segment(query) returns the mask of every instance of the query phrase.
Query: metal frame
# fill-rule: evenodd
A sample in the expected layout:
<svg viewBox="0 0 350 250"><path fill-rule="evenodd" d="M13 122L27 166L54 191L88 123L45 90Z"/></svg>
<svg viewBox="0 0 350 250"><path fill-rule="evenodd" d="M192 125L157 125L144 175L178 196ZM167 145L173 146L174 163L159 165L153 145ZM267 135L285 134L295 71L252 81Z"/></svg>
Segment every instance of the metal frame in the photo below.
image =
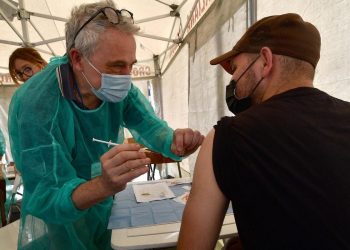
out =
<svg viewBox="0 0 350 250"><path fill-rule="evenodd" d="M44 37L35 25L30 19L31 16L35 16L41 18L56 21L66 22L67 18L63 18L40 13L32 12L27 11L25 7L25 0L19 0L17 6L8 0L2 0L3 4L5 4L9 7L13 9L21 23L22 32L20 31L13 26L10 19L6 16L2 6L0 4L0 15L7 23L20 39L23 42L17 42L6 40L0 40L0 43L18 46L29 46L33 47L42 45L46 45L50 52L46 51L44 52L50 54L55 55L55 52L49 44L54 42L66 40L64 36L51 39L44 39ZM172 38L176 21L180 15L180 11L183 6L188 0L184 0L180 5L168 5L171 9L169 13L153 17L143 19L135 21L135 24L139 24L153 21L158 20L165 18L172 17L174 18L174 22L169 37L163 37L140 32L136 34L138 36L168 42L165 50L160 54L163 54L167 52L171 43L178 44L182 42L182 37L178 38ZM35 41L37 42L30 41L28 25L31 25L41 39L41 41ZM194 3L197 4L198 0ZM163 3L159 1L157 2Z"/></svg>
<svg viewBox="0 0 350 250"><path fill-rule="evenodd" d="M48 15L34 12L28 12L25 8L24 0L19 0L19 5L18 7L14 5L7 0L2 1L16 10L18 19L21 21L22 27L22 34L14 27L9 19L8 20L0 5L0 15L7 23L22 41L24 46L37 46L46 44L47 45L50 43L64 40L66 37L60 37L52 39L44 39L43 35L39 31L32 21L30 20L30 16L34 16L50 20L66 22L67 19L55 16ZM135 24L138 24L158 20L169 17L174 17L176 22L176 18L180 16L179 12L181 8L188 0L184 0L179 6L173 5L171 6L172 10L167 14L157 16L143 19L135 21ZM157 40L176 43L180 43L181 39L177 38L175 39L171 39L173 31L168 38L153 35L145 33L140 32L136 35L139 36ZM28 23L33 27L42 40L37 42L30 42L28 34ZM0 40L1 43L9 44L14 45L18 45L18 42L9 41L5 40ZM54 54L53 50L48 46L53 55ZM176 6L176 9L172 9ZM199 1L197 0L196 3Z"/></svg>
<svg viewBox="0 0 350 250"><path fill-rule="evenodd" d="M52 55L56 55L55 50L49 45L52 43L65 40L64 36L49 39L45 39L35 24L30 18L32 16L55 21L66 22L66 18L39 13L27 11L25 7L25 2L29 0L18 0L18 6L9 0L2 0L0 6L0 15L7 23L19 38L22 42L17 42L6 40L0 40L0 43L17 46L24 46L34 47L43 45L47 46L48 50L38 49L41 52ZM157 63L161 62L159 66L161 76L162 70L166 67L165 62L168 52L176 46L179 46L183 41L190 20L188 19L184 27L182 27L180 15L180 11L188 0L184 0L178 5L172 4L170 5L165 3L160 0L153 0L155 1L168 6L170 9L169 13L152 17L136 20L135 19L135 24L145 23L166 18L174 18L171 30L168 37L164 37L140 32L135 35L137 36L167 42L164 50L158 55L160 59ZM12 17L16 14L21 23L21 31L15 28L10 19L4 11L5 7L13 10ZM40 41L30 41L29 33L29 25L33 28L40 38ZM190 16L192 16L199 1L200 0L196 0L193 5L190 12ZM178 30L176 27L181 27L182 29L181 33L177 34ZM178 19L179 21L178 26L177 25Z"/></svg>

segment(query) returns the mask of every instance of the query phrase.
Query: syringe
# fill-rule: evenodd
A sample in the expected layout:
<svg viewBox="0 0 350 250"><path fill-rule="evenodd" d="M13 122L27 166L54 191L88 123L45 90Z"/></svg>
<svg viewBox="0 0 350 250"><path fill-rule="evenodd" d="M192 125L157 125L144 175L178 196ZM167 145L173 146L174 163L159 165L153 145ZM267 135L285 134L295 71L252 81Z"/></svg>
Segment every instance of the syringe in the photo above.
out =
<svg viewBox="0 0 350 250"><path fill-rule="evenodd" d="M92 141L98 142L101 143L108 144L108 148L110 146L114 146L119 145L119 144L111 142L112 141L105 141L93 138L92 137Z"/></svg>

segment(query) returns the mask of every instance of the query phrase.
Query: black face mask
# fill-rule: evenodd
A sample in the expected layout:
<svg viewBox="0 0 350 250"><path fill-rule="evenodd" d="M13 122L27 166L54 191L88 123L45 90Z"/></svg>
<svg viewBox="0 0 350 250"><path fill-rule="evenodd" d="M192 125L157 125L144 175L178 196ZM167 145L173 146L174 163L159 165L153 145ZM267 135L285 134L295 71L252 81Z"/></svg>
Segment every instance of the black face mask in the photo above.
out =
<svg viewBox="0 0 350 250"><path fill-rule="evenodd" d="M232 113L236 115L245 110L249 108L252 104L251 96L250 98L249 96L241 99L237 99L237 98L235 95L235 90L237 82L235 80L231 80L229 84L229 85L226 86L226 101L228 108Z"/></svg>
<svg viewBox="0 0 350 250"><path fill-rule="evenodd" d="M256 84L256 85L252 91L251 94L244 98L240 99L236 98L235 91L237 83L240 79L256 61L259 57L259 55L257 58L253 60L253 61L241 75L236 82L233 78L230 82L226 87L226 101L228 108L232 113L236 115L243 111L247 110L248 108L252 106L252 101L251 96L254 92L263 79L263 76Z"/></svg>

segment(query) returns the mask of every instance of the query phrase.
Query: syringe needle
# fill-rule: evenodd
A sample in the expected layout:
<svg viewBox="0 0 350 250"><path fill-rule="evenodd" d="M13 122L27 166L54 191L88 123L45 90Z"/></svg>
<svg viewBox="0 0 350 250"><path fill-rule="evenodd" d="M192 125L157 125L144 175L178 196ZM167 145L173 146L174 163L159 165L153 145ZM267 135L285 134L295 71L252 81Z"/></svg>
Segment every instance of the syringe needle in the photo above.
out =
<svg viewBox="0 0 350 250"><path fill-rule="evenodd" d="M108 144L108 146L112 146L110 145L114 146L119 145L119 144L111 142L112 141L108 141L110 142L101 140L98 139L92 138L92 142L93 141L101 143Z"/></svg>

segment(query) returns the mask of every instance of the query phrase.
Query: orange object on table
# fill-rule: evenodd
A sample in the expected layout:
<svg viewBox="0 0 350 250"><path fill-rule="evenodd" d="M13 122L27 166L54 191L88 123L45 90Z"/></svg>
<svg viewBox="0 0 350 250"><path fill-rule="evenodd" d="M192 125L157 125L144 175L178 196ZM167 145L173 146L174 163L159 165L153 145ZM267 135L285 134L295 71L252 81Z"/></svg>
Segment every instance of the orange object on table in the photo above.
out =
<svg viewBox="0 0 350 250"><path fill-rule="evenodd" d="M150 180L154 180L154 176L156 167L156 164L171 163L177 163L177 165L180 179L182 177L180 165L180 162L164 156L161 154L153 151L141 145L142 148L141 149L144 153L145 151L146 156L151 159L151 161L149 165L149 170L147 175L147 179ZM124 142L125 143L137 143L134 138L126 138Z"/></svg>

